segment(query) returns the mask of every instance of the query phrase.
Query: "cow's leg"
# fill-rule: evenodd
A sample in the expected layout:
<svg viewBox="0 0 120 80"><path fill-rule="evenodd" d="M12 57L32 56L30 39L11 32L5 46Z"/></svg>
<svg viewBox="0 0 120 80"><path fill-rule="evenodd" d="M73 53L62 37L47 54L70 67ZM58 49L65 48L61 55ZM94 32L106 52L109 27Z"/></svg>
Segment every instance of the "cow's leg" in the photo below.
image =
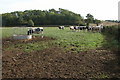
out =
<svg viewBox="0 0 120 80"><path fill-rule="evenodd" d="M27 35L29 35L29 31L27 31Z"/></svg>

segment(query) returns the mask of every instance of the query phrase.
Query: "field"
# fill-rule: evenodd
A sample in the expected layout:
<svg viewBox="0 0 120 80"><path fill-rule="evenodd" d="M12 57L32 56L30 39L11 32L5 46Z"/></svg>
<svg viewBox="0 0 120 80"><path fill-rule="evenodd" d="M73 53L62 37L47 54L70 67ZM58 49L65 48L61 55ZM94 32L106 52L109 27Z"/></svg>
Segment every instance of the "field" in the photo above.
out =
<svg viewBox="0 0 120 80"><path fill-rule="evenodd" d="M34 38L31 40L23 40L19 41L17 40L13 40L11 36L12 36L14 32L14 28L3 28L2 30L2 34L3 46L2 44L3 50L3 78L120 78L119 69L120 71L119 64L119 59L116 48L117 48L116 45L115 41L111 41L111 43L108 43L108 41L106 38L106 36L100 33L83 31L77 32L70 31L68 27L64 30L59 30L58 28L54 27L45 27L44 30L43 39L41 36L43 35L39 34L34 34ZM19 29L15 32L17 33L22 32L20 33L25 33L26 29L21 30Z"/></svg>

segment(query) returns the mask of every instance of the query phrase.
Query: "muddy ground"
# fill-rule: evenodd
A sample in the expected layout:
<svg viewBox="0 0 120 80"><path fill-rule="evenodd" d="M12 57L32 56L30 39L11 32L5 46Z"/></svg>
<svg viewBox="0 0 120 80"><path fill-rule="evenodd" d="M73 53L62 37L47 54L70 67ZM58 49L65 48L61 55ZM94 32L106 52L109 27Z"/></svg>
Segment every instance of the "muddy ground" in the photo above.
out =
<svg viewBox="0 0 120 80"><path fill-rule="evenodd" d="M77 53L69 52L65 52L62 48L50 45L52 46L49 48L38 51L31 53L26 53L21 50L17 50L13 51L9 50L6 51L5 49L9 47L10 44L30 43L32 42L41 41L56 40L53 38L45 37L43 38L34 38L33 40L29 40L23 41L25 40L17 41L19 40L13 41L11 38L3 39L3 53L2 62L3 70L2 74L3 78L120 78L120 64L119 60L120 58L117 51L113 51L107 50L101 48L94 50L90 50L85 52Z"/></svg>

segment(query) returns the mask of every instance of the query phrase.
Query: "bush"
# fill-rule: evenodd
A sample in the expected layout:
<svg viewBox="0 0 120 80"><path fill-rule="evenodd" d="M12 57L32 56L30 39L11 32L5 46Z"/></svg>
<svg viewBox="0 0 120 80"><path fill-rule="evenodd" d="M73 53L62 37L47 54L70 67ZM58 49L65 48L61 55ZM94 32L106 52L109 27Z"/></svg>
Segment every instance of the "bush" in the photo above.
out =
<svg viewBox="0 0 120 80"><path fill-rule="evenodd" d="M119 48L120 48L120 36L119 38L120 34L120 25L118 26L106 26L103 30L102 32L104 36L105 36L109 44L110 45L115 46Z"/></svg>

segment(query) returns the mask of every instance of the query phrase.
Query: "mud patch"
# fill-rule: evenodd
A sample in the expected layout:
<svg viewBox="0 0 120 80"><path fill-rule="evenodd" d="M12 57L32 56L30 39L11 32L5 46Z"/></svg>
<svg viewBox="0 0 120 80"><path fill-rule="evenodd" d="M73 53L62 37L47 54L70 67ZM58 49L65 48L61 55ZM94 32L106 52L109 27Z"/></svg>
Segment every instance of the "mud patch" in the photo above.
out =
<svg viewBox="0 0 120 80"><path fill-rule="evenodd" d="M21 44L25 43L23 44L30 43L34 43L42 41L47 42L53 40L57 40L55 38L49 37L45 37L44 35L43 39L41 36L35 36L31 39L27 40L14 40L11 36L10 38L6 38L2 39L2 45L3 49L8 48L12 45L20 44L23 43Z"/></svg>
<svg viewBox="0 0 120 80"><path fill-rule="evenodd" d="M3 46L5 44L13 43L11 44L18 43L27 43L34 42L43 41L56 40L55 38L49 37L45 37L44 35L43 39L41 36L33 36L33 38L28 40L14 40L11 36L10 38L6 38L2 39Z"/></svg>
<svg viewBox="0 0 120 80"><path fill-rule="evenodd" d="M53 47L39 51L37 51L33 53L24 53L18 56L17 55L13 57L14 56L8 56L10 57L4 56L3 59L3 78L105 78L116 77L120 77L119 73L112 72L112 73L106 71L105 69L107 68L112 69L110 65L107 65L110 60L114 60L116 57L116 55L111 52L109 52L109 53L104 50L100 52L96 51L89 51L77 54L78 53L70 53L72 52L65 53L64 49L63 49L56 47ZM111 62L111 64L114 63L115 66L118 66L118 61L114 61L114 62ZM119 66L116 70L118 70L120 69ZM115 71L117 72L119 71Z"/></svg>
<svg viewBox="0 0 120 80"><path fill-rule="evenodd" d="M63 48L61 48L56 45L50 47L42 50L38 50L34 52L24 52L19 48L18 48L14 50L8 49L10 50L5 50L6 48L10 48L10 45L15 44L13 45L24 43L33 43L41 41L46 41L55 40L54 38L44 37L45 38L38 37L33 38L35 39L29 40L23 40L17 41L19 40L14 40L11 38L3 39L3 51L2 60L3 58L2 64L3 68L1 69L3 70L2 72L3 78L111 78L115 77L120 78L120 72L119 74L120 68L120 62L119 58L120 59L116 52L111 51L103 49L90 50L85 52L78 53L74 53L70 51L69 52L65 52Z"/></svg>
<svg viewBox="0 0 120 80"><path fill-rule="evenodd" d="M22 45L18 47L17 45L22 44L26 44L26 46L28 42L29 43L33 44L39 42L43 42L41 41L46 42L53 40L55 40L55 38L47 37L44 36L43 38L40 36L34 36L33 39L27 40L14 40L11 36L10 38L6 38L2 39L2 46L3 56L12 56L19 55L25 53L23 50ZM12 47L13 47L13 48L12 49Z"/></svg>

